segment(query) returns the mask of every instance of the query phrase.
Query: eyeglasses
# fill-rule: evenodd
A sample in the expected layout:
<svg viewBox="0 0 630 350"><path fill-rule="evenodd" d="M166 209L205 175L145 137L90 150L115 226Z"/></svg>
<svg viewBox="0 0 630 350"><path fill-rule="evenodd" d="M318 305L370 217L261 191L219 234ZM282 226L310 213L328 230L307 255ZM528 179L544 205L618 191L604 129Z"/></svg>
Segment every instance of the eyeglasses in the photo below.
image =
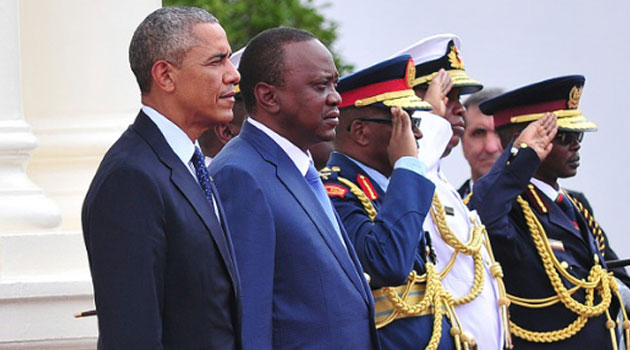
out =
<svg viewBox="0 0 630 350"><path fill-rule="evenodd" d="M556 135L554 140L558 142L560 144L564 146L570 145L571 144L576 141L581 144L582 140L583 140L584 132L575 132L563 131L559 131Z"/></svg>
<svg viewBox="0 0 630 350"><path fill-rule="evenodd" d="M391 125L393 121L392 119L388 118L358 118L354 120L358 120L366 122L372 122L382 124L387 124ZM411 120L411 124L412 130L415 126L415 128L419 128L421 123L421 118L413 118L412 116ZM350 124L347 129L349 132L351 129L351 125L353 124Z"/></svg>

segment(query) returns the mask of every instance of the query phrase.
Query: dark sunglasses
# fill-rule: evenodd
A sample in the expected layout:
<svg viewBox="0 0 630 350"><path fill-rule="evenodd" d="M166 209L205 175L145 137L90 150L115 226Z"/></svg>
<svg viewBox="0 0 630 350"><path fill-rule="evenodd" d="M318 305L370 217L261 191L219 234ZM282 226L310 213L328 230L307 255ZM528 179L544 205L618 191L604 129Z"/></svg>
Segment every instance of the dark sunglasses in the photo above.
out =
<svg viewBox="0 0 630 350"><path fill-rule="evenodd" d="M358 120L366 122L372 122L382 124L387 124L391 125L393 122L393 120L389 118L358 118L354 120ZM412 116L411 120L411 124L412 130L415 126L415 128L419 128L421 123L421 118L413 118ZM347 129L349 132L351 129L351 125L353 124L350 124Z"/></svg>
<svg viewBox="0 0 630 350"><path fill-rule="evenodd" d="M556 135L554 140L556 141L560 144L564 146L570 145L571 144L576 141L579 143L583 142L582 141L584 136L584 132L582 132L559 131Z"/></svg>

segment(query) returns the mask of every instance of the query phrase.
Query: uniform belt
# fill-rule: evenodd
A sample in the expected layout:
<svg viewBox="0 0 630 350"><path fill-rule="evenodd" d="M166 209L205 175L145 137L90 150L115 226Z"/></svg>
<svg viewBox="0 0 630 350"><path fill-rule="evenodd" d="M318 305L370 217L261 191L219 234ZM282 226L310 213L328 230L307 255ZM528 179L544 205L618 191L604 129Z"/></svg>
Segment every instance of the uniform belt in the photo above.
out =
<svg viewBox="0 0 630 350"><path fill-rule="evenodd" d="M375 320L377 325L390 318L396 310L392 303L385 294L382 289L372 291L375 303ZM405 299L408 304L414 305L422 301L425 295L425 283L414 283ZM432 314L433 308L430 307L424 310L419 314L413 315L407 315L403 313L397 313L394 319L422 316ZM394 288L397 294L401 297L403 296L404 292L407 288L407 285L402 285Z"/></svg>

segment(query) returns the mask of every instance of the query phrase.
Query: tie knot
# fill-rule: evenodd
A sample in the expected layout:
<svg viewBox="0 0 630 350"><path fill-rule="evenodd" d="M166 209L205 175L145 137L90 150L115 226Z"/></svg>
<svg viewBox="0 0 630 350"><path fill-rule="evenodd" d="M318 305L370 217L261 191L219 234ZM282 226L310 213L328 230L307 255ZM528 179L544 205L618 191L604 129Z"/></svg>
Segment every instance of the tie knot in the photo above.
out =
<svg viewBox="0 0 630 350"><path fill-rule="evenodd" d="M203 153L201 152L200 148L195 146L195 148L192 159L193 163L200 162L198 161L203 161L204 159Z"/></svg>

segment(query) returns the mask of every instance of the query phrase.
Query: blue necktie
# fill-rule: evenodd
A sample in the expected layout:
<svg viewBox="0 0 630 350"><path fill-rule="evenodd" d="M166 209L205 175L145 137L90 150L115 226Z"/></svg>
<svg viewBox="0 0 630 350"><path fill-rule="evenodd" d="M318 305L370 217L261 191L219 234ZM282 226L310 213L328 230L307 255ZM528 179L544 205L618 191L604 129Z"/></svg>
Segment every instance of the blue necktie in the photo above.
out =
<svg viewBox="0 0 630 350"><path fill-rule="evenodd" d="M577 222L577 219L574 207L570 199L566 196L562 194L559 194L556 200L557 205L558 205L567 216L571 222L576 228L578 230L580 230L579 226Z"/></svg>
<svg viewBox="0 0 630 350"><path fill-rule="evenodd" d="M213 199L211 190L210 185L210 178L207 169L205 165L204 157L199 148L195 146L195 151L191 160L195 169L196 176L199 183L206 197L214 211Z"/></svg>
<svg viewBox="0 0 630 350"><path fill-rule="evenodd" d="M306 173L305 178L312 189L328 217L334 227L337 234L343 245L347 248L341 234L341 232L329 198L321 180L318 172L311 163Z"/></svg>

